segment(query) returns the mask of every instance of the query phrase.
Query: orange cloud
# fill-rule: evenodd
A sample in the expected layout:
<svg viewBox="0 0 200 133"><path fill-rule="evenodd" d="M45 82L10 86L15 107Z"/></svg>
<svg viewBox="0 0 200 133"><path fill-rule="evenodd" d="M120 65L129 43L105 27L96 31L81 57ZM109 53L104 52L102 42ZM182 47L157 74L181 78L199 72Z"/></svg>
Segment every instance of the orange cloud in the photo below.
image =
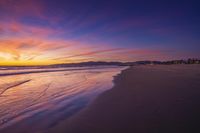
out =
<svg viewBox="0 0 200 133"><path fill-rule="evenodd" d="M81 50L78 48L83 47L81 43L81 42L74 41L60 40L53 40L45 38L40 38L36 36L35 37L27 36L21 38L9 36L5 38L0 38L0 58L1 64L3 60L5 64L9 64L15 62L14 64L19 64L23 65L27 63L30 64L37 63L42 64L45 62L50 64L55 63L64 63L65 61L64 62L60 60L52 60L53 58L58 57L63 57L63 55L74 55L77 51ZM88 47L85 44L84 47Z"/></svg>

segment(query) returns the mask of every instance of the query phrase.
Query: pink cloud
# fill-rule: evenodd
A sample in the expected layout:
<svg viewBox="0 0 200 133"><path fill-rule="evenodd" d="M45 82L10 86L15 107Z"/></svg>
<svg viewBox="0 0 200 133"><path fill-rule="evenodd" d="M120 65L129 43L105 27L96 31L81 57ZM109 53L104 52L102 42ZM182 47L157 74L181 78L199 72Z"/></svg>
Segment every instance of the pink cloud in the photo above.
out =
<svg viewBox="0 0 200 133"><path fill-rule="evenodd" d="M11 21L13 22L0 22L1 27L0 28L1 34L6 34L10 36L13 34L15 34L15 36L34 36L43 37L47 37L51 35L56 35L61 34L64 32L61 30L53 29L48 27L36 26L24 24L22 24L16 21Z"/></svg>

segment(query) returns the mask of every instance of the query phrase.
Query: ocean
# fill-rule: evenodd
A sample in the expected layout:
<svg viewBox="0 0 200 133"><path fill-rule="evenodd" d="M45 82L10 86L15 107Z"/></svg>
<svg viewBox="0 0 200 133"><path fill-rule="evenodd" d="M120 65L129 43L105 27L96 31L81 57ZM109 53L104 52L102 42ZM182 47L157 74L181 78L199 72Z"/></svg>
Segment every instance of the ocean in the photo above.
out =
<svg viewBox="0 0 200 133"><path fill-rule="evenodd" d="M26 69L1 69L0 72L0 131L13 131L22 133L25 132L35 132L45 130L52 127L56 125L63 120L68 118L74 115L82 109L89 105L99 94L113 87L113 77L120 73L126 67L112 66L105 66L97 67L93 67L55 68Z"/></svg>

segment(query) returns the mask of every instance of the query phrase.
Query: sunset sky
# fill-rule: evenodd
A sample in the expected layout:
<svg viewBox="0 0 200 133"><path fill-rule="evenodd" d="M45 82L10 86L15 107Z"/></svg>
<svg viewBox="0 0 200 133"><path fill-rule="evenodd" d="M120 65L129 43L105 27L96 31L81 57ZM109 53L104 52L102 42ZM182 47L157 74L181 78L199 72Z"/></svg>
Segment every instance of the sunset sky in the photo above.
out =
<svg viewBox="0 0 200 133"><path fill-rule="evenodd" d="M92 61L122 61L155 60L164 60L177 59L196 58L200 58L200 2L189 0L188 1L182 0L178 1L172 0L123 0L40 0L0 0L0 65L46 65L50 64L79 62Z"/></svg>

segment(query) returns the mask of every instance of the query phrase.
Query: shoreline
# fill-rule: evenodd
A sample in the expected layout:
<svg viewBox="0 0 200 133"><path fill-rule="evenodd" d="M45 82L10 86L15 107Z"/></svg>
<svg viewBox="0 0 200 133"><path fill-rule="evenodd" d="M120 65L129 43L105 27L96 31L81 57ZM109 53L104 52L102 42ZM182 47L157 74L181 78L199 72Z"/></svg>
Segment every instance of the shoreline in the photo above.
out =
<svg viewBox="0 0 200 133"><path fill-rule="evenodd" d="M195 131L199 127L197 126L198 120L199 105L200 97L199 99L200 90L198 89L200 85L200 69L198 65L142 65L138 66L134 66L124 70L119 75L115 76L113 81L114 85L111 89L106 91L101 94L87 107L72 117L46 132L53 133L57 132L78 133L84 132L105 133L113 132L117 133L130 132L139 132L143 133L150 132L183 132L183 133Z"/></svg>
<svg viewBox="0 0 200 133"><path fill-rule="evenodd" d="M28 77L26 75L5 77L1 79L1 83L0 85L2 89L2 96L0 100L2 101L0 119L0 132L9 133L15 132L16 133L28 133L26 132L34 133L38 131L46 130L58 124L62 121L74 115L83 109L95 99L98 95L107 90L113 87L113 77L118 74L126 68L123 67L106 67L98 69L90 69L73 72L66 72L39 74L35 74Z"/></svg>

